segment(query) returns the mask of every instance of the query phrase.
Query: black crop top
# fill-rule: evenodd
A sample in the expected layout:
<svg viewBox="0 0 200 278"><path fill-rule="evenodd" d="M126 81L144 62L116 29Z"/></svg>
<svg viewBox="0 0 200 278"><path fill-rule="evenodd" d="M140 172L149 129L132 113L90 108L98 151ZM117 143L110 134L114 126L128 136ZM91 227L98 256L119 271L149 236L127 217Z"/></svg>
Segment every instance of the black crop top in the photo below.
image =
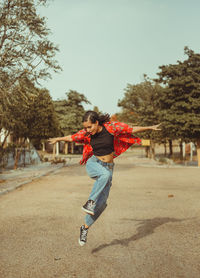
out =
<svg viewBox="0 0 200 278"><path fill-rule="evenodd" d="M91 139L90 143L93 149L93 151L94 155L98 156L102 156L107 155L113 152L114 152L114 147L113 142L114 136L109 133L103 125L102 131L98 133L94 134L96 135L91 135Z"/></svg>

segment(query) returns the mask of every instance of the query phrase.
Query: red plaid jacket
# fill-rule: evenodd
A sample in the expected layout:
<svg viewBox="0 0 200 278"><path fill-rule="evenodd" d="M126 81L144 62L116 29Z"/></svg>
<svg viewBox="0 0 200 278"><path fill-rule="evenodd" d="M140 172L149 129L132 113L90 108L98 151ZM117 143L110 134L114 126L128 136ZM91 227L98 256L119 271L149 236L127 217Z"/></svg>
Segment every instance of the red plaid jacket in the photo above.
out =
<svg viewBox="0 0 200 278"><path fill-rule="evenodd" d="M133 128L132 128L128 125L124 123L118 122L105 122L104 125L108 132L114 136L114 158L115 158L125 151L132 145L136 143L141 145L141 139L137 137L135 137L132 133ZM87 133L85 129L84 129L71 136L73 141L79 143L83 143L84 145L83 152L83 156L80 162L80 164L85 164L89 158L93 155L93 150L90 144L90 137Z"/></svg>

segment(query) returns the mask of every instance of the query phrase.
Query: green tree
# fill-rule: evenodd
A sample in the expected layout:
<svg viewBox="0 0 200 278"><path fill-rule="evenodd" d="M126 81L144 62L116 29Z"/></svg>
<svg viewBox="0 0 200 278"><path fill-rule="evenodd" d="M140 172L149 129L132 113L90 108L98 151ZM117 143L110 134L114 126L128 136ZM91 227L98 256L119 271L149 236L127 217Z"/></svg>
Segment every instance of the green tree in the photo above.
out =
<svg viewBox="0 0 200 278"><path fill-rule="evenodd" d="M128 84L126 90L125 88L125 93L123 99L118 101L118 106L122 108L122 112L117 114L118 119L136 125L150 125L159 123L160 119L159 115L160 113L157 104L157 99L159 94L162 89L161 86L151 80L145 76L145 79L142 83L134 85ZM147 133L150 134L152 133Z"/></svg>
<svg viewBox="0 0 200 278"><path fill-rule="evenodd" d="M54 108L53 102L48 91L49 90L36 88L33 83L28 80L23 78L19 83L13 90L12 94L9 94L9 101L7 105L7 116L9 120L3 123L4 127L17 138L42 139L48 138L57 135L59 132L59 127L58 122Z"/></svg>
<svg viewBox="0 0 200 278"><path fill-rule="evenodd" d="M67 94L66 92L67 99L58 100L54 101L54 104L55 108L59 121L63 135L67 135L72 134L83 128L82 125L82 118L85 112L83 105L83 103L87 104L91 104L90 103L84 95L77 92L78 91L70 90Z"/></svg>
<svg viewBox="0 0 200 278"><path fill-rule="evenodd" d="M50 77L50 70L57 71L61 70L58 64L54 59L56 53L58 49L53 43L48 40L48 36L50 32L46 25L45 18L40 16L37 11L37 6L44 3L47 1L21 0L1 0L0 5L0 77L1 85L9 89L13 86L18 79L24 75L30 80L37 81L42 78Z"/></svg>
<svg viewBox="0 0 200 278"><path fill-rule="evenodd" d="M94 112L99 113L100 113L100 111L98 107L96 106L94 106L93 109Z"/></svg>
<svg viewBox="0 0 200 278"><path fill-rule="evenodd" d="M27 79L36 84L42 79L49 78L51 77L51 71L57 72L61 69L54 58L58 50L58 49L48 38L50 30L47 28L45 18L40 16L36 9L41 5L45 5L46 0L1 0L0 3L0 131L4 128L10 127L8 128L6 136L8 136L11 125L13 130L18 131L17 124L15 130L14 127L15 121L9 123L10 108L12 105L13 98L11 94L15 93L19 82L23 79ZM28 115L23 114L26 110L21 109L21 116L24 120ZM21 100L26 102L26 91L23 98Z"/></svg>
<svg viewBox="0 0 200 278"><path fill-rule="evenodd" d="M184 53L189 57L182 62L177 60L177 64L160 66L160 71L158 74L159 78L156 80L165 86L165 88L159 98L159 102L162 120L164 123L164 127L165 131L171 138L176 139L181 139L184 141L194 141L200 147L200 76L200 54L195 52L187 47L184 47Z"/></svg>
<svg viewBox="0 0 200 278"><path fill-rule="evenodd" d="M6 130L8 134L12 134L15 139L21 139L18 144L19 149L16 150L15 155L15 168L17 168L18 161L21 151L21 149L25 144L26 139L29 138L31 140L36 139L38 143L40 140L59 135L59 125L54 108L52 100L49 94L48 90L36 88L32 82L26 78L21 78L12 90L12 93L9 94L9 100L7 97L7 104L5 116L2 121L2 125ZM9 120L4 120L7 118Z"/></svg>
<svg viewBox="0 0 200 278"><path fill-rule="evenodd" d="M125 93L123 99L118 101L118 106L122 108L122 112L116 115L119 120L126 122L130 124L143 126L147 126L159 123L160 121L160 113L159 108L157 104L157 99L159 94L162 89L160 85L156 83L151 80L145 75L144 77L144 81L139 84L134 85L128 84L126 90L125 88ZM155 155L154 144L155 142L164 143L163 136L162 132L155 132L145 132L140 134L140 137L147 139L151 139L151 148L150 156Z"/></svg>

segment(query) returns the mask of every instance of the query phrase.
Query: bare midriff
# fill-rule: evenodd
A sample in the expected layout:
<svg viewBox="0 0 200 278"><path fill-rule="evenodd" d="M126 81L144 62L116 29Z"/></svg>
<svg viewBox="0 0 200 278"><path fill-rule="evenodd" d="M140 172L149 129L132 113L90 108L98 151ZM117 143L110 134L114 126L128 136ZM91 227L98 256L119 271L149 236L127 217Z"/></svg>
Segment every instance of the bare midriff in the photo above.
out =
<svg viewBox="0 0 200 278"><path fill-rule="evenodd" d="M112 153L107 155L101 156L96 156L97 158L104 162L109 163L113 163L113 154L115 153Z"/></svg>

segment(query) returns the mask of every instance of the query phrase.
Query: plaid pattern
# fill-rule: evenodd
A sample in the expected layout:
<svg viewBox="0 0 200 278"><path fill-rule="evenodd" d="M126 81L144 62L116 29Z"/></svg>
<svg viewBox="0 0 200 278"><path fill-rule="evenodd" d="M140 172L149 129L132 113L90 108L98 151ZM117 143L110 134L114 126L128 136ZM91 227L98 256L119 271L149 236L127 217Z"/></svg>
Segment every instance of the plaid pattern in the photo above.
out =
<svg viewBox="0 0 200 278"><path fill-rule="evenodd" d="M136 144L141 144L141 139L137 137L135 137L132 133L133 128L132 128L127 124L119 122L105 122L104 125L108 132L114 136L114 158L115 158L128 149L131 145ZM78 133L72 135L72 140L75 142L84 144L83 153L82 160L81 158L80 164L85 164L89 158L93 155L93 150L90 144L90 135L88 135L86 131L84 129L77 132Z"/></svg>

